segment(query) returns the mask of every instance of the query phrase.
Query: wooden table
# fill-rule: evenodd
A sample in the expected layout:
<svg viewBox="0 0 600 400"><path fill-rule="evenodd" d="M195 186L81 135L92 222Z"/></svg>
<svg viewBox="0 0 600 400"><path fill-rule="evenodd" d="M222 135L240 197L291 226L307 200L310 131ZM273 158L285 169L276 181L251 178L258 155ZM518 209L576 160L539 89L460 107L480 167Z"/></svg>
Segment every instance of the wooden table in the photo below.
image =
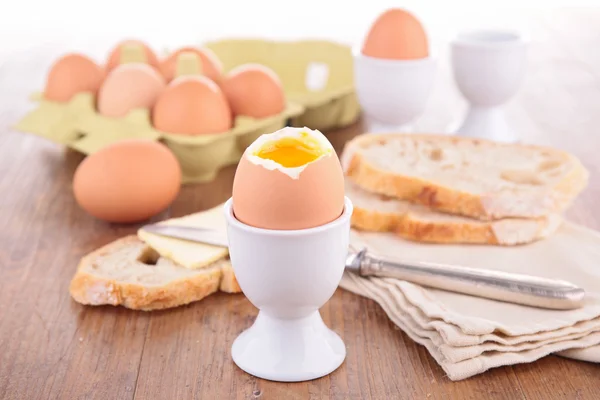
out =
<svg viewBox="0 0 600 400"><path fill-rule="evenodd" d="M96 248L136 230L138 226L117 226L95 220L78 208L71 193L71 178L82 156L36 137L14 132L5 126L15 122L22 114L29 85L20 84L28 74L43 74L39 54L27 54L0 65L0 194L0 399L253 399L436 399L457 398L480 399L592 399L600 397L600 365L550 356L529 364L498 368L464 381L451 382L425 349L396 328L375 303L339 289L321 311L325 323L341 335L348 347L347 361L328 377L305 383L283 384L256 379L239 370L231 360L229 349L234 338L252 323L257 311L242 295L218 294L192 305L148 314L115 307L84 307L71 300L67 289L80 257ZM600 230L600 210L597 201L600 190L600 112L600 11L582 10L545 16L532 22L535 43L531 49L530 72L521 92L508 108L511 121L520 131L524 140L558 146L577 154L591 171L590 185L567 214L572 220ZM234 167L224 169L213 183L185 187L170 209L154 220L183 215L214 206L229 198ZM465 109L453 86L447 65L442 65L435 94L420 125L427 130L440 129ZM327 134L338 150L348 138L363 131L360 124Z"/></svg>

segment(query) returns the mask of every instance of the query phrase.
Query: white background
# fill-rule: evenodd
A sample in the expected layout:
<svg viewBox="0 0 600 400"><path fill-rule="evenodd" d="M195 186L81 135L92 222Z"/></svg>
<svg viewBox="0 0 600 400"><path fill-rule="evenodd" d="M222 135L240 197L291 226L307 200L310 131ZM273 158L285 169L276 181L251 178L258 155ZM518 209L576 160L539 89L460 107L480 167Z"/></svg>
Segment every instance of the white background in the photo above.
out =
<svg viewBox="0 0 600 400"><path fill-rule="evenodd" d="M458 29L485 26L498 26L527 29L527 18L531 13L564 5L600 5L600 0L577 1L487 0L303 0L299 1L281 0L101 0L94 1L76 0L0 0L0 61L12 52L29 50L43 46L58 46L74 51L83 51L101 56L115 42L127 37L142 38L158 49L224 37L258 37L282 39L313 38L324 38L351 44L359 42L372 22L381 11L390 7L401 7L409 9L421 19L436 49Z"/></svg>

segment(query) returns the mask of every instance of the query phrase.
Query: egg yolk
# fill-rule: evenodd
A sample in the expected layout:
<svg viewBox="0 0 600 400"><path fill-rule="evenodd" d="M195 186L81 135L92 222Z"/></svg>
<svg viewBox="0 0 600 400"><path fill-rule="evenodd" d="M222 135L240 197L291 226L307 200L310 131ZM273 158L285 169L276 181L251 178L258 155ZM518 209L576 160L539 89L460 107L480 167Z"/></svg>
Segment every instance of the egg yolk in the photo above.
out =
<svg viewBox="0 0 600 400"><path fill-rule="evenodd" d="M294 137L285 137L264 145L254 154L258 157L271 160L287 168L293 168L302 166L314 161L327 153L327 150L321 148L318 142L304 133L300 138Z"/></svg>

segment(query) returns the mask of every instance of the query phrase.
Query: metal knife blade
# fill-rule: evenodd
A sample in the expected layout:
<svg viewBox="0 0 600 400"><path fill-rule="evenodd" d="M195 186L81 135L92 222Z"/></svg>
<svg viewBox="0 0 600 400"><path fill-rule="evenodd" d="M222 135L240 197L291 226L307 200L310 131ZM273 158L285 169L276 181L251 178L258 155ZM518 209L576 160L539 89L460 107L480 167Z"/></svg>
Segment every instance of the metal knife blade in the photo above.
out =
<svg viewBox="0 0 600 400"><path fill-rule="evenodd" d="M141 229L147 232L163 236L185 240L222 247L228 247L228 241L225 233L216 230L205 228L178 226L162 224L152 224L143 226Z"/></svg>
<svg viewBox="0 0 600 400"><path fill-rule="evenodd" d="M585 291L570 282L512 273L486 270L454 265L444 265L422 262L418 263L414 262L409 263L398 260L392 260L369 254L366 249L355 251L349 249L345 267L347 271L353 272L363 276L374 276L395 278L421 285L453 292L468 294L479 297L542 308L566 310L582 307L585 297ZM226 233L211 229L161 224L145 225L142 230L159 235L228 248Z"/></svg>

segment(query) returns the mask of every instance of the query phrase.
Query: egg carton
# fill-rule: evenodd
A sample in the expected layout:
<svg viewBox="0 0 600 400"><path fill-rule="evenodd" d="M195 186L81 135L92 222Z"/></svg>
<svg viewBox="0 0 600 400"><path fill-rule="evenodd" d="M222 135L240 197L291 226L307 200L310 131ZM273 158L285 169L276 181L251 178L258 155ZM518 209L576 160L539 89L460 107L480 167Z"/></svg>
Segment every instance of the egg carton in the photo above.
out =
<svg viewBox="0 0 600 400"><path fill-rule="evenodd" d="M354 82L353 60L351 50L348 46L327 41L316 40L288 41L276 41L253 39L227 39L201 44L214 52L221 62L225 73L242 64L257 63L271 68L279 76L287 99L304 106L304 111L291 119L291 126L305 126L323 131L346 126L355 122L360 114L360 107L355 93Z"/></svg>
<svg viewBox="0 0 600 400"><path fill-rule="evenodd" d="M263 133L270 133L286 126L288 121L300 115L304 110L303 106L292 101L288 102L285 109L277 115L261 119L239 116L235 118L233 128L226 132L193 136L160 132L151 125L150 109L136 109L129 112L126 116L119 118L106 117L96 112L94 94L84 92L76 95L67 103L61 103L45 100L41 93L35 93L31 99L38 103L36 107L22 118L15 126L16 130L32 133L86 154L91 154L108 145L124 139L144 138L163 142L175 155L179 161L182 171L182 183L205 182L213 180L221 168L237 163L248 145Z"/></svg>

